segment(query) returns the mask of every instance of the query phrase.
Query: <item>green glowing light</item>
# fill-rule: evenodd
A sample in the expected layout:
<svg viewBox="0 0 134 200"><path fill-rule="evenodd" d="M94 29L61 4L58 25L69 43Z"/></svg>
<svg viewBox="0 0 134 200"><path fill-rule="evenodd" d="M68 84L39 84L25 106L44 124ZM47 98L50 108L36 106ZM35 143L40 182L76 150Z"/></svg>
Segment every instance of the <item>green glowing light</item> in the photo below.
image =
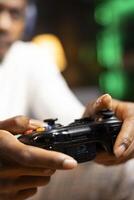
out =
<svg viewBox="0 0 134 200"><path fill-rule="evenodd" d="M134 11L134 1L132 0L111 0L113 1L108 1L104 3L103 3L96 8L95 17L96 21L102 25L109 25L115 23L119 23L119 22L124 15L129 12L129 13Z"/></svg>
<svg viewBox="0 0 134 200"><path fill-rule="evenodd" d="M102 73L99 80L100 84L100 89L101 87L103 91L108 93L112 95L112 97L121 99L125 96L126 86L126 82L125 75L120 71L115 71L111 72L112 71L108 72Z"/></svg>
<svg viewBox="0 0 134 200"><path fill-rule="evenodd" d="M100 36L98 42L98 59L101 64L102 65L109 68L110 67L118 67L123 65L122 58L122 46L121 41L122 39L122 35L120 31L120 23L126 16L132 12L134 12L134 0L111 0L113 1L108 1L98 6L96 9L95 15L96 21L102 25L106 25Z"/></svg>
<svg viewBox="0 0 134 200"><path fill-rule="evenodd" d="M104 88L105 91L108 92L118 98L123 98L123 95L125 95L126 86L127 84L124 72L123 71L123 48L122 43L123 33L121 32L120 25L127 16L131 14L134 14L134 0L108 0L110 1L106 1L103 3L99 4L97 8L96 7L95 16L96 22L102 25L103 29L102 29L101 33L98 34L97 41L97 55L99 63L106 69L111 71L109 72L111 73L102 74L100 81L101 88ZM115 69L119 70L119 74Z"/></svg>
<svg viewBox="0 0 134 200"><path fill-rule="evenodd" d="M120 44L121 44L121 38L119 34L115 32L114 33L110 30L107 30L103 32L99 35L99 38L97 46L98 52L97 57L98 55L98 60L102 66L104 66L108 68L116 68L122 66L122 48Z"/></svg>

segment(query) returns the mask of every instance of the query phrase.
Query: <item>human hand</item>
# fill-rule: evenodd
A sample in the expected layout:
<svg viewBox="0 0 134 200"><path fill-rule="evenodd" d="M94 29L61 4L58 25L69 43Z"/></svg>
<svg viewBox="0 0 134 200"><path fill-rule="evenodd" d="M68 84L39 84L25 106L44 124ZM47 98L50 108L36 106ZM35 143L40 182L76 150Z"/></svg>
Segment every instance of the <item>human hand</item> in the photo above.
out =
<svg viewBox="0 0 134 200"><path fill-rule="evenodd" d="M95 161L102 164L108 165L119 164L124 162L132 158L134 158L134 103L129 102L125 102L113 99L112 99L110 95L106 94L100 97L95 101L89 103L84 114L84 117L88 116L92 116L100 110L104 109L104 108L112 110L114 112L118 119L120 119L123 123L122 127L117 137L114 147L113 152L114 150L114 155L111 155L105 152L99 153L96 157Z"/></svg>
<svg viewBox="0 0 134 200"><path fill-rule="evenodd" d="M8 131L10 131L14 134L18 133L22 133L28 129L35 129L40 126L41 126L41 122L34 120L30 121L27 117L20 116L13 118L0 122L0 129L5 129L0 131L0 199L9 200L18 200L25 199L32 195L37 191L37 187L45 185L49 182L51 177L57 169L71 169L77 166L76 161L70 157L61 153L53 152L38 148L26 145L22 143L14 136Z"/></svg>

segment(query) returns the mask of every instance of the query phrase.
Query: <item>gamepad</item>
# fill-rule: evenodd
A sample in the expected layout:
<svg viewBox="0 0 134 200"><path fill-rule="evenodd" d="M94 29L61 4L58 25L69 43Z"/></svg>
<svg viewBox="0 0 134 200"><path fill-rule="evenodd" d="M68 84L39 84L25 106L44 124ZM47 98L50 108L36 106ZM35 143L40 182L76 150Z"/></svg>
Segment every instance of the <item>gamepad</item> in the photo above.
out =
<svg viewBox="0 0 134 200"><path fill-rule="evenodd" d="M40 128L28 134L21 135L18 139L22 142L26 144L38 147L49 150L52 150L64 153L70 155L80 163L92 160L95 158L98 151L104 150L109 153L113 153L113 146L116 138L121 128L122 122L116 118L113 112L109 110L103 110L98 112L96 116L92 118L84 118L78 119L66 126L56 123L56 119L43 120L48 124L47 128Z"/></svg>

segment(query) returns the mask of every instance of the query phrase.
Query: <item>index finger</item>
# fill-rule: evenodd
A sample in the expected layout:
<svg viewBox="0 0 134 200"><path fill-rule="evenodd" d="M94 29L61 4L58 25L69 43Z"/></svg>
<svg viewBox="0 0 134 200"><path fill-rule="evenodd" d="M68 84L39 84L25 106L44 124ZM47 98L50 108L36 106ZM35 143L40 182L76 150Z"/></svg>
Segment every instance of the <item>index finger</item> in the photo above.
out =
<svg viewBox="0 0 134 200"><path fill-rule="evenodd" d="M27 118L29 117L23 116L15 116L17 117L13 117L2 121L0 121L0 129L9 131L10 132L14 134L19 134L23 133L28 130L31 129L37 129L39 127L44 127L46 124L44 122L37 120Z"/></svg>
<svg viewBox="0 0 134 200"><path fill-rule="evenodd" d="M109 94L105 94L101 96L96 100L92 102L89 102L89 103L86 108L85 113L84 111L83 117L87 117L92 116L98 112L99 111L103 109L107 109L111 110L113 109L112 104L112 98Z"/></svg>

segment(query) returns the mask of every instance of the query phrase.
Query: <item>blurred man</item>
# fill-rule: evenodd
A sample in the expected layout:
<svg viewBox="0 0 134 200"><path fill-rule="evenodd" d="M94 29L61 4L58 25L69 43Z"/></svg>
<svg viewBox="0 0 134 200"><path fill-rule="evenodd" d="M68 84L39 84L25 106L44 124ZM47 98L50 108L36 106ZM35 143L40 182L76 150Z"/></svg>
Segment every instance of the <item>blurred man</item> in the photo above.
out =
<svg viewBox="0 0 134 200"><path fill-rule="evenodd" d="M62 123L68 123L75 118L80 116L83 111L83 107L68 88L64 80L61 76L59 71L57 70L57 66L50 60L44 52L40 52L37 46L30 43L26 43L18 41L22 37L25 27L25 14L26 8L28 1L24 0L0 0L0 58L1 62L0 75L1 73L0 80L1 84L0 89L1 93L1 97L0 104L1 114L0 118L2 119L16 115L22 114L35 116L39 119L43 119L49 117L58 117ZM70 113L73 108L75 110L70 119ZM64 102L64 104L59 102L61 102L61 95ZM66 118L64 122L64 115L66 115ZM58 104L58 110L56 109ZM72 101L74 105L72 106ZM15 91L16 97L14 94Z"/></svg>
<svg viewBox="0 0 134 200"><path fill-rule="evenodd" d="M6 54L9 49L13 43L17 40L21 38L24 30L25 22L25 17L26 1L20 1L0 0L0 60L2 61Z"/></svg>

